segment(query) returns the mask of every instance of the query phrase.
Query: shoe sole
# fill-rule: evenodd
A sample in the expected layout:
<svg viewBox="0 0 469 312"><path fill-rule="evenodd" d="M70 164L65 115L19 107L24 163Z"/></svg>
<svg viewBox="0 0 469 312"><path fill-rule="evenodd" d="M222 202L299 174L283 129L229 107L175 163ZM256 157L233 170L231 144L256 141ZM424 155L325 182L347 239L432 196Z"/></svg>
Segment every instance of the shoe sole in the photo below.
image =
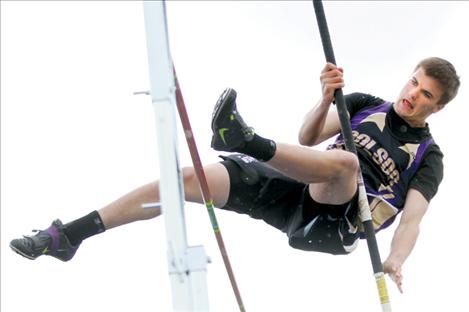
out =
<svg viewBox="0 0 469 312"><path fill-rule="evenodd" d="M43 255L47 255L55 258L64 262L66 262L72 259L73 257L73 256L70 258L61 258L55 255L49 254L41 254L35 257L24 253L23 252L12 245L10 245L10 247L13 251L22 256L30 260L36 260L39 256Z"/></svg>
<svg viewBox="0 0 469 312"><path fill-rule="evenodd" d="M9 245L12 250L18 254L30 260L34 260L38 257L34 257L24 253L12 245L11 244Z"/></svg>
<svg viewBox="0 0 469 312"><path fill-rule="evenodd" d="M217 103L214 109L214 113L213 114L211 127L213 132L214 132L218 131L215 129L215 124L218 119L220 115L225 114L228 109L222 109L228 107L224 105L230 97L233 97L233 101L230 102L233 103L236 99L236 95L237 95L235 90L230 88L227 88L222 94L217 102ZM231 108L234 106L230 107Z"/></svg>

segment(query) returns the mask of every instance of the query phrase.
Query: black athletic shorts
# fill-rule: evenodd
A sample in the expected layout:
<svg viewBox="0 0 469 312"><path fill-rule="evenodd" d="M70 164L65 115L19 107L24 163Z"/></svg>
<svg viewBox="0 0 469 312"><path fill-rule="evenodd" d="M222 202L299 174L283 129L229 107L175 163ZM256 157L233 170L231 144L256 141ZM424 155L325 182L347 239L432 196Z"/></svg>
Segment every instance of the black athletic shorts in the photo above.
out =
<svg viewBox="0 0 469 312"><path fill-rule="evenodd" d="M289 242L292 247L304 250L319 251L337 254L349 252L343 250L343 233L339 234L340 228L350 224L356 225L357 219L356 195L351 202L340 205L321 204L312 199L309 193L308 185L290 178L270 166L251 157L241 154L219 156L224 159L221 163L227 168L230 179L230 191L228 201L222 209L248 215L253 218L262 220L287 234L289 238ZM353 238L347 237L347 241L355 241L358 236ZM351 230L346 228L346 234ZM348 220L342 220L347 216Z"/></svg>

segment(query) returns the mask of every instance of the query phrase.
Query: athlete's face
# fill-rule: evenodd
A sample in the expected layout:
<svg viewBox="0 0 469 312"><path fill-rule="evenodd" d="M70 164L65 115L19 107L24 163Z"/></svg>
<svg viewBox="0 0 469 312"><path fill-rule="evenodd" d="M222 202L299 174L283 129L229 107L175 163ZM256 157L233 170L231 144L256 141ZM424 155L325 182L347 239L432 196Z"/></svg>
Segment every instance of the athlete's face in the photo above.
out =
<svg viewBox="0 0 469 312"><path fill-rule="evenodd" d="M395 111L409 124L414 127L424 127L426 118L432 114L437 112L445 106L438 103L443 93L443 92L439 84L434 78L427 76L422 68L418 68L413 74L402 90L397 101L394 104Z"/></svg>

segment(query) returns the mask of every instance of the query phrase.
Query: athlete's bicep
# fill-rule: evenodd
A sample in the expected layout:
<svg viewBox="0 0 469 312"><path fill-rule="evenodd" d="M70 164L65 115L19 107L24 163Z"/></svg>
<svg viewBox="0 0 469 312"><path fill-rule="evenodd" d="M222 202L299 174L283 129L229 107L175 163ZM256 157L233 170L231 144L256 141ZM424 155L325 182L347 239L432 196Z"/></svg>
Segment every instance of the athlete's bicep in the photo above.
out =
<svg viewBox="0 0 469 312"><path fill-rule="evenodd" d="M336 135L340 132L341 129L340 122L337 111L336 107L331 105L326 118L323 129L322 130L315 143L318 144Z"/></svg>

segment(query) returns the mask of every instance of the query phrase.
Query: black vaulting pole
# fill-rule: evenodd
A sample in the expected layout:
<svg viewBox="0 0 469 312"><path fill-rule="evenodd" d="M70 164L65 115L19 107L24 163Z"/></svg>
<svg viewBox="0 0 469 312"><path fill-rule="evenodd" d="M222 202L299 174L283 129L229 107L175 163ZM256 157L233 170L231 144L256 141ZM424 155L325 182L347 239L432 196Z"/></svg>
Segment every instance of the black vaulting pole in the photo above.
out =
<svg viewBox="0 0 469 312"><path fill-rule="evenodd" d="M369 252L380 299L382 311L391 311L391 306L385 280L383 268L376 239L372 221L371 214L361 171L359 168L358 177L358 185L360 218L364 228ZM353 140L352 131L342 89L335 90L335 104L336 104L341 126L342 134L345 144L347 150L357 155L357 151ZM313 0L313 4L320 33L322 43L326 59L326 61L331 63L336 64L334 54L324 11L323 5L321 0Z"/></svg>

